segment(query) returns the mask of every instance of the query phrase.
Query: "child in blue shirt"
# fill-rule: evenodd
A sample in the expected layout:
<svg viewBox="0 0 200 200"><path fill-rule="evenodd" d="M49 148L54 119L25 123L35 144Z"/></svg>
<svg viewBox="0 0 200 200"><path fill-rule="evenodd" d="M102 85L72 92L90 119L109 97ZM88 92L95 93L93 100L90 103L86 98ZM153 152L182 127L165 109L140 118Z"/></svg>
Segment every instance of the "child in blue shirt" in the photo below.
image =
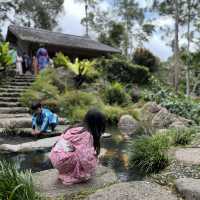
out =
<svg viewBox="0 0 200 200"><path fill-rule="evenodd" d="M32 135L35 135L46 134L48 131L50 127L51 131L54 131L55 128L58 123L58 116L54 113L53 113L48 109L42 107L41 103L40 103L37 102L32 104L31 108L33 112L32 121Z"/></svg>

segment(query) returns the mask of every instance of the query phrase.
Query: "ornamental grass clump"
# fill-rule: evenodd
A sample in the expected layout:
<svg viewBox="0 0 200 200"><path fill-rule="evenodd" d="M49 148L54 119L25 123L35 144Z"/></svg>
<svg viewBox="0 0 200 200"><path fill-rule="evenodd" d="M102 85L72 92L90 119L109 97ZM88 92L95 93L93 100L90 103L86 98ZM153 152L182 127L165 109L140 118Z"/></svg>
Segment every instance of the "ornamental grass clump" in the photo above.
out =
<svg viewBox="0 0 200 200"><path fill-rule="evenodd" d="M169 137L168 137L164 134L156 134L152 136L142 136L139 138L133 141L130 145L129 164L129 168L131 169L136 168L145 173L151 173L158 172L166 167L169 163L169 159L167 153L167 151L169 147Z"/></svg>
<svg viewBox="0 0 200 200"><path fill-rule="evenodd" d="M1 161L0 164L0 199L3 200L42 200L42 199L35 190L33 183L32 177L31 173L27 171L25 172L18 172L16 166L12 164L5 161Z"/></svg>

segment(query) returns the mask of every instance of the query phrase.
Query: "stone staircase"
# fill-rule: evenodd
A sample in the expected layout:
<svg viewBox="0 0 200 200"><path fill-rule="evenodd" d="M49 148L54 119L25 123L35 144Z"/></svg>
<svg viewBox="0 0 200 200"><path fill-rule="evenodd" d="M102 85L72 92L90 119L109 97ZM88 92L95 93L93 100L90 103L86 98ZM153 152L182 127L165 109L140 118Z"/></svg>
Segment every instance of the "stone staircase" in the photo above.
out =
<svg viewBox="0 0 200 200"><path fill-rule="evenodd" d="M8 133L16 131L18 135L21 132L25 132L28 134L32 133L31 132L31 123L32 117L29 113L29 108L25 107L21 105L19 100L22 93L23 92L29 87L34 80L34 76L30 75L17 75L7 81L6 81L0 89L0 134L4 133L5 135L7 130ZM59 133L66 129L66 121L61 120L63 121L62 122L56 129Z"/></svg>

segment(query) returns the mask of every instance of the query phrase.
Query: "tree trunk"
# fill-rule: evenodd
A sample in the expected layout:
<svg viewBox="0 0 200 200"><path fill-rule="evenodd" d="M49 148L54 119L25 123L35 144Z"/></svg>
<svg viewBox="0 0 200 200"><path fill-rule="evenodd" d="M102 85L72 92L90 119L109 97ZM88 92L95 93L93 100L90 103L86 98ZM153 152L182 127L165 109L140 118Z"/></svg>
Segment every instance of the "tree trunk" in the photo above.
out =
<svg viewBox="0 0 200 200"><path fill-rule="evenodd" d="M188 52L186 67L186 95L189 96L190 94L190 79L189 75L190 71L189 72L190 58L190 29L191 13L191 1L189 0L187 0L188 14L187 30L187 41L188 39L187 43L188 41L187 48L187 54Z"/></svg>
<svg viewBox="0 0 200 200"><path fill-rule="evenodd" d="M174 75L174 85L176 92L178 92L179 76L179 15L178 0L174 0L175 4L175 50L174 54L175 58Z"/></svg>
<svg viewBox="0 0 200 200"><path fill-rule="evenodd" d="M85 0L85 9L86 23L86 36L89 36L88 23L88 0Z"/></svg>

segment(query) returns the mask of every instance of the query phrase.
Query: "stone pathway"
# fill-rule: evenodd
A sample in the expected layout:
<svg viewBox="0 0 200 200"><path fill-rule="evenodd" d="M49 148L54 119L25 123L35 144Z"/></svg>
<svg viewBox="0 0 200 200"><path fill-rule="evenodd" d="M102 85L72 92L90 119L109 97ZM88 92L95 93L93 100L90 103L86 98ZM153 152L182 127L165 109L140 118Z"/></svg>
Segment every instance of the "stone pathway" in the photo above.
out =
<svg viewBox="0 0 200 200"><path fill-rule="evenodd" d="M57 180L58 174L57 170L53 169L35 173L33 177L34 179L34 183L39 192L44 196L49 197L49 198L54 200L57 198L64 197L63 199L67 200L71 200L76 196L86 196L94 192L98 189L103 188L112 184L116 183L117 179L116 175L115 175L114 171L106 167L101 166L101 165L97 167L96 173L91 180L85 183L79 184L75 184L71 186L67 186L63 185ZM81 199L83 198L79 198L77 199Z"/></svg>
<svg viewBox="0 0 200 200"><path fill-rule="evenodd" d="M31 84L34 80L34 76L30 75L16 75L15 77L11 79L4 83L4 84L0 89L0 134L5 134L9 129L9 135L13 128L16 135L21 133L29 135L31 134L31 126L32 116L28 113L29 109L29 108L21 106L19 99L21 95L21 93L25 91ZM64 131L66 127L67 122L62 120L62 123L56 128L56 132L60 133Z"/></svg>

